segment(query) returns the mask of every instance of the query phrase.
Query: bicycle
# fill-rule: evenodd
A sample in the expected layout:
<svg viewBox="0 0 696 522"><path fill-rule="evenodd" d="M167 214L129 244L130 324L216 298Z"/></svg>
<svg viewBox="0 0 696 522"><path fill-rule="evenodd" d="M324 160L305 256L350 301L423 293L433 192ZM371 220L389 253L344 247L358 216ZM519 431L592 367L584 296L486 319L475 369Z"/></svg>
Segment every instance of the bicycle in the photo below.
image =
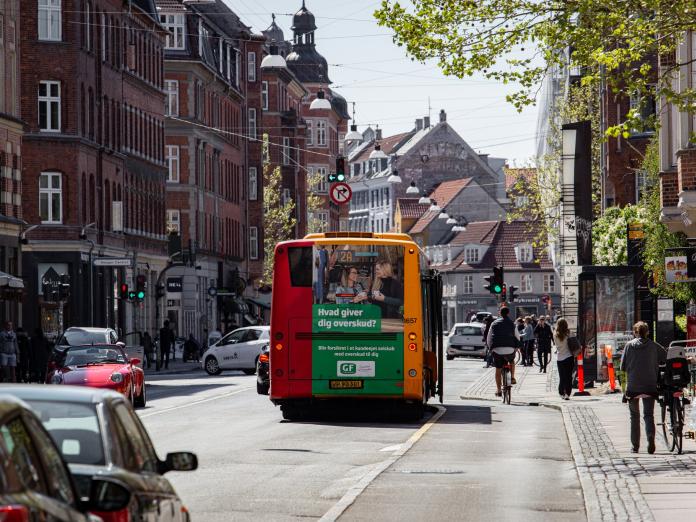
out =
<svg viewBox="0 0 696 522"><path fill-rule="evenodd" d="M503 404L510 404L511 400L512 378L511 368L512 368L510 361L506 361L501 370L501 379L502 383L501 387Z"/></svg>
<svg viewBox="0 0 696 522"><path fill-rule="evenodd" d="M516 348L515 363L518 366L522 366L523 356L523 348ZM532 354L531 359L532 364L529 366L539 366L538 362L534 357L534 350L532 350Z"/></svg>
<svg viewBox="0 0 696 522"><path fill-rule="evenodd" d="M661 408L661 422L664 440L666 444L670 447L670 452L676 449L678 454L682 453L683 436L684 418L684 407L687 403L687 399L684 397L683 390L674 388L667 387L659 396L659 400ZM669 410L669 434L666 419Z"/></svg>

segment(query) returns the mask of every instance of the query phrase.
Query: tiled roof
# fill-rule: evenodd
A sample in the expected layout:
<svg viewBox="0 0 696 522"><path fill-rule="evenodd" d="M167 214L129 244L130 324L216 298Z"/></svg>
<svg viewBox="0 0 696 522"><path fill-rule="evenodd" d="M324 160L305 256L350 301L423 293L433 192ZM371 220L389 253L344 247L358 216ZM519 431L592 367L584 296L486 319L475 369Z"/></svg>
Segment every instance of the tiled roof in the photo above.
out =
<svg viewBox="0 0 696 522"><path fill-rule="evenodd" d="M382 150L387 156L390 155L395 148L402 143L405 138L412 135L414 131L409 131L384 138L378 142L380 145ZM369 159L369 155L374 149L374 145L366 147L355 157L351 159L351 162L361 162Z"/></svg>
<svg viewBox="0 0 696 522"><path fill-rule="evenodd" d="M442 182L432 193L429 197L435 200L439 206L443 209L471 182L471 178L462 178L458 179ZM427 210L418 220L409 231L411 234L423 232L432 221L439 215L440 211L431 211Z"/></svg>
<svg viewBox="0 0 696 522"><path fill-rule="evenodd" d="M539 268L550 269L554 267L545 251L539 248L533 248L534 262L522 264L518 262L515 251L515 246L522 243L533 243L539 231L539 225L529 221L515 221L511 222L502 222L499 227L491 245L481 262L484 267L501 265L508 269L518 270Z"/></svg>
<svg viewBox="0 0 696 522"><path fill-rule="evenodd" d="M402 218L409 219L419 219L428 208L427 204L418 204L419 198L398 198L397 202Z"/></svg>
<svg viewBox="0 0 696 522"><path fill-rule="evenodd" d="M453 246L460 246L473 243L478 244L484 244L490 241L492 236L491 232L500 223L497 221L484 221L480 222L475 222L467 224L465 231L460 232L448 243Z"/></svg>
<svg viewBox="0 0 696 522"><path fill-rule="evenodd" d="M158 11L168 12L177 11L184 11L186 10L183 4L178 0L156 0L157 7Z"/></svg>
<svg viewBox="0 0 696 522"><path fill-rule="evenodd" d="M537 172L536 168L508 168L510 167L504 169L506 181L506 190L510 190L521 176L529 180L536 176Z"/></svg>

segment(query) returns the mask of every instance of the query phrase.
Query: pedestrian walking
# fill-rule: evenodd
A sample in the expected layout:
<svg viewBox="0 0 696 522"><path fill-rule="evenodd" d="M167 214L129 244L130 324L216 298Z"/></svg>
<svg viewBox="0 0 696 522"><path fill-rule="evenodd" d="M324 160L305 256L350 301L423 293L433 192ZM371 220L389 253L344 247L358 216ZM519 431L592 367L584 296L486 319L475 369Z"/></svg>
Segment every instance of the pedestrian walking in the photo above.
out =
<svg viewBox="0 0 696 522"><path fill-rule="evenodd" d="M484 319L483 342L486 349L485 359L486 363L484 367L489 368L492 364L492 356L489 345L487 340L490 327L493 322L493 318L489 315Z"/></svg>
<svg viewBox="0 0 696 522"><path fill-rule="evenodd" d="M153 341L149 333L150 332L145 331L142 336L142 342L144 351L146 366L149 369L151 365L154 352L154 346Z"/></svg>
<svg viewBox="0 0 696 522"><path fill-rule="evenodd" d="M556 323L556 330L554 334L554 343L556 347L557 361L557 365L559 376L559 383L558 390L559 394L564 400L568 400L572 392L572 376L574 364L574 358L571 350L569 346L569 342L570 333L567 321L563 318L559 318Z"/></svg>
<svg viewBox="0 0 696 522"><path fill-rule="evenodd" d="M530 316L526 316L524 320L525 326L522 339L523 345L523 361L525 366L533 366L534 344L535 340L534 331Z"/></svg>
<svg viewBox="0 0 696 522"><path fill-rule="evenodd" d="M164 365L165 369L167 369L169 363L170 351L173 347L174 339L173 333L169 325L169 321L165 319L164 324L159 333L160 351L160 358L159 365L160 369Z"/></svg>
<svg viewBox="0 0 696 522"><path fill-rule="evenodd" d="M193 333L190 333L189 337L184 343L182 359L185 363L188 360L194 360L199 361L199 345Z"/></svg>
<svg viewBox="0 0 696 522"><path fill-rule="evenodd" d="M6 321L5 328L0 334L0 366L2 373L2 378L3 382L16 382L16 371L19 355L19 348L16 334L13 328L13 323L10 321Z"/></svg>
<svg viewBox="0 0 696 522"><path fill-rule="evenodd" d="M16 377L18 382L24 382L22 383L30 382L30 360L31 356L30 351L30 344L27 332L21 327L17 327L16 333L18 348L17 373Z"/></svg>
<svg viewBox="0 0 696 522"><path fill-rule="evenodd" d="M31 348L31 370L33 382L45 383L47 367L50 350L48 341L41 328L37 327L34 332L30 340Z"/></svg>
<svg viewBox="0 0 696 522"><path fill-rule="evenodd" d="M645 322L639 321L633 327L634 339L626 344L621 358L620 369L626 373L626 389L624 400L629 403L630 419L630 434L633 453L638 453L640 445L640 403L642 400L643 417L648 445L648 453L653 454L655 450L655 434L654 411L655 401L658 396L659 365L666 361L666 351L662 346L648 338L648 326Z"/></svg>
<svg viewBox="0 0 696 522"><path fill-rule="evenodd" d="M534 328L534 333L537 343L537 354L540 368L540 372L546 373L551 351L551 346L553 338L553 333L550 326L546 322L545 317L541 316L535 329Z"/></svg>

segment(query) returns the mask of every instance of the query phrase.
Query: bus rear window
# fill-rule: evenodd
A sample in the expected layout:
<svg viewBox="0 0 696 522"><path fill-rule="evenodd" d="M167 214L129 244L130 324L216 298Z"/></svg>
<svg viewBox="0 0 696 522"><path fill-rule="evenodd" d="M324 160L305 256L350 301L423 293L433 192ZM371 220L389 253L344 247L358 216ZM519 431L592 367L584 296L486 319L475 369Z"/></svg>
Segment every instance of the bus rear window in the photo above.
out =
<svg viewBox="0 0 696 522"><path fill-rule="evenodd" d="M289 247L288 254L291 283L292 287L312 287L312 247Z"/></svg>

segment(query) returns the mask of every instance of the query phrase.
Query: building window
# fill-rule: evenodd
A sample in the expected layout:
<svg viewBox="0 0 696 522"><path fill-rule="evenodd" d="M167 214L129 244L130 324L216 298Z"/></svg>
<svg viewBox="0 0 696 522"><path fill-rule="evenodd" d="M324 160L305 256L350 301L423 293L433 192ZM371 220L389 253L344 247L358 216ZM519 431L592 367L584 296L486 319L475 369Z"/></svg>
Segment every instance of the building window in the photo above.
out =
<svg viewBox="0 0 696 522"><path fill-rule="evenodd" d="M543 293L555 293L555 274L543 274Z"/></svg>
<svg viewBox="0 0 696 522"><path fill-rule="evenodd" d="M176 209L167 209L166 233L169 234L175 233L180 235L181 230L180 215L180 210Z"/></svg>
<svg viewBox="0 0 696 522"><path fill-rule="evenodd" d="M520 274L520 293L530 293L533 291L532 286L532 274Z"/></svg>
<svg viewBox="0 0 696 522"><path fill-rule="evenodd" d="M257 126L256 108L248 108L248 115L249 137L252 138L256 138L257 134L256 128Z"/></svg>
<svg viewBox="0 0 696 522"><path fill-rule="evenodd" d="M249 167L249 200L253 201L257 200L258 188L258 173L256 167Z"/></svg>
<svg viewBox="0 0 696 522"><path fill-rule="evenodd" d="M261 96L262 109L264 110L268 110L268 82L266 81L262 81Z"/></svg>
<svg viewBox="0 0 696 522"><path fill-rule="evenodd" d="M178 81L174 80L165 80L166 101L165 108L165 116L179 116L179 96Z"/></svg>
<svg viewBox="0 0 696 522"><path fill-rule="evenodd" d="M307 123L306 144L306 145L311 146L314 144L314 140L313 121L311 120L307 120L306 125Z"/></svg>
<svg viewBox="0 0 696 522"><path fill-rule="evenodd" d="M248 82L256 82L256 52L248 52L247 57L247 64Z"/></svg>
<svg viewBox="0 0 696 522"><path fill-rule="evenodd" d="M525 195L518 195L514 197L514 199L515 207L520 208L524 208L529 206L529 197Z"/></svg>
<svg viewBox="0 0 696 522"><path fill-rule="evenodd" d="M635 171L635 202L638 203L642 198L645 192L647 186L648 178L647 170L640 169Z"/></svg>
<svg viewBox="0 0 696 522"><path fill-rule="evenodd" d="M254 260L258 259L258 228L254 226L249 226L249 255L250 259Z"/></svg>
<svg viewBox="0 0 696 522"><path fill-rule="evenodd" d="M312 189L315 193L320 194L327 194L328 192L327 167L309 167L309 174L313 182L311 183Z"/></svg>
<svg viewBox="0 0 696 522"><path fill-rule="evenodd" d="M532 262L533 258L533 250L531 245L527 244L520 244L515 247L518 263L528 263Z"/></svg>
<svg viewBox="0 0 696 522"><path fill-rule="evenodd" d="M168 32L165 43L165 49L185 49L185 14L160 14L160 20L163 26Z"/></svg>
<svg viewBox="0 0 696 522"><path fill-rule="evenodd" d="M45 131L59 132L61 127L61 110L60 83L55 81L41 81L39 85L39 92L38 96L39 108L39 124L40 130Z"/></svg>
<svg viewBox="0 0 696 522"><path fill-rule="evenodd" d="M465 249L465 261L467 264L478 263L479 261L479 249L476 247L469 247Z"/></svg>
<svg viewBox="0 0 696 522"><path fill-rule="evenodd" d="M654 95L640 96L638 93L630 94L629 103L629 109L637 114L642 123L639 128L630 129L632 134L654 133L654 119L656 112L656 101Z"/></svg>
<svg viewBox="0 0 696 522"><path fill-rule="evenodd" d="M61 0L38 0L38 7L39 40L59 41L62 39L61 20Z"/></svg>
<svg viewBox="0 0 696 522"><path fill-rule="evenodd" d="M473 294L473 275L464 275L463 278L463 294Z"/></svg>
<svg viewBox="0 0 696 522"><path fill-rule="evenodd" d="M282 165L290 165L291 159L290 137L283 137L282 140L283 143L282 148Z"/></svg>
<svg viewBox="0 0 696 522"><path fill-rule="evenodd" d="M282 203L283 205L287 205L291 200L291 196L290 189L286 188L283 189L282 198Z"/></svg>
<svg viewBox="0 0 696 522"><path fill-rule="evenodd" d="M180 147L176 145L166 145L166 161L168 165L168 174L167 181L169 182L178 183L180 180Z"/></svg>
<svg viewBox="0 0 696 522"><path fill-rule="evenodd" d="M327 142L327 122L322 120L317 121L316 138L316 144L319 146L326 146Z"/></svg>
<svg viewBox="0 0 696 522"><path fill-rule="evenodd" d="M43 223L62 223L62 183L61 174L56 172L43 172L40 176L39 208L40 218Z"/></svg>

